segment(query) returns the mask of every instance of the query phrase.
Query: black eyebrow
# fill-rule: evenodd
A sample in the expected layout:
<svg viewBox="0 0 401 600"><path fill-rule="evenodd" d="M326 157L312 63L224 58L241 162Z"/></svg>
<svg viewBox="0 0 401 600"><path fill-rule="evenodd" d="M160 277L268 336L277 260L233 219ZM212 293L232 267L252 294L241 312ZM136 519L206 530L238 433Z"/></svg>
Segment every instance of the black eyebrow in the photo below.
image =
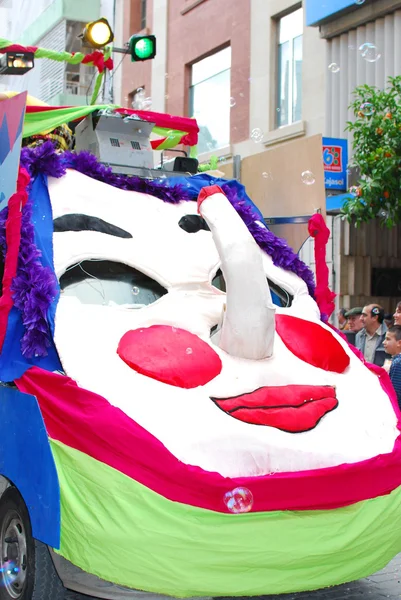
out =
<svg viewBox="0 0 401 600"><path fill-rule="evenodd" d="M132 238L131 234L125 230L118 227L99 218L83 214L66 214L53 220L54 232L61 232L72 231L76 232L81 231L95 231L122 238Z"/></svg>
<svg viewBox="0 0 401 600"><path fill-rule="evenodd" d="M201 216L192 214L190 215L186 215L181 218L178 224L183 230L189 233L195 233L201 230L210 231L210 230L205 220Z"/></svg>

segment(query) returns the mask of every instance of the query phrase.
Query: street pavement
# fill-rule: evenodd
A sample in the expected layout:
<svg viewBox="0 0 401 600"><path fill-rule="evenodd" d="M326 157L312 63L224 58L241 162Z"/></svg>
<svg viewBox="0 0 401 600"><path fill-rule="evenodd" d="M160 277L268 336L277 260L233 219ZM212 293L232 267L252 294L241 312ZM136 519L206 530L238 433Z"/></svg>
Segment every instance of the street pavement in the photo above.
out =
<svg viewBox="0 0 401 600"><path fill-rule="evenodd" d="M254 598L254 600L361 600L366 597L369 600L381 600L386 598L392 600L401 599L401 553L383 570L367 578L358 581L313 592L307 592L291 594L268 596L262 596ZM98 599L78 594L67 592L65 600L98 600ZM238 597L232 600L241 600ZM227 598L224 600L231 600Z"/></svg>

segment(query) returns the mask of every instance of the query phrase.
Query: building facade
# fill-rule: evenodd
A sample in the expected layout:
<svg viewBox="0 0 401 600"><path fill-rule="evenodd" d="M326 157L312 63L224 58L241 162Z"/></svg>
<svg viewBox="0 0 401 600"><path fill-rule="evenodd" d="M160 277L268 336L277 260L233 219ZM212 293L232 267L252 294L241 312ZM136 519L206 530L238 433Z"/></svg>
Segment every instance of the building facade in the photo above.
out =
<svg viewBox="0 0 401 600"><path fill-rule="evenodd" d="M346 122L354 118L348 107L355 87L366 84L385 89L389 77L401 75L401 1L389 0L365 0L356 6L354 0L333 0L329 3L322 3L315 0L306 0L306 25L318 28L326 46L326 65L337 65L331 72L329 69L325 91L325 136L347 138L352 161L352 137L345 129ZM337 241L338 250L334 255L334 271L337 275L336 289L342 306L362 306L368 302L376 302L383 305L390 312L394 310L395 304L401 297L401 230L400 226L385 231L376 220L356 228L341 220L341 216L333 216L333 236ZM328 204L335 205L330 198Z"/></svg>
<svg viewBox="0 0 401 600"><path fill-rule="evenodd" d="M115 46L126 50L130 35L137 33L154 33L157 39L157 54L154 60L133 64L127 53L114 54L115 68L104 89L104 99L125 106L196 117L200 127L199 161L207 163L212 155L219 158L219 168L228 176L233 176L234 157L239 157L240 171L235 171L275 232L286 237L297 251L307 237L307 218L317 210L327 210L332 236L327 256L331 274L331 284L338 296L338 305L348 307L376 300L390 310L401 294L401 266L400 227L385 233L376 222L357 229L343 221L339 213L345 189L333 190L321 176L321 136L345 140L352 158L352 140L345 130L346 122L353 118L348 108L353 88L365 83L384 87L388 76L401 74L401 0L329 0L179 0L0 0L0 36L22 43L69 51L81 50L78 35L86 22L106 15L115 30ZM32 71L21 77L0 77L0 89L28 89L30 93L54 105L87 104L95 74L88 68L40 60ZM302 258L313 267L313 246L308 241L301 250ZM370 49L367 57L359 50L365 43Z"/></svg>
<svg viewBox="0 0 401 600"><path fill-rule="evenodd" d="M281 161L279 172L271 173L270 163L275 162L271 151L317 135L346 141L352 158L352 139L345 128L352 115L348 107L354 87L365 83L384 87L388 76L401 74L401 0L333 0L324 3L318 0L198 0L121 0L118 18L122 23L122 43L134 32L155 33L159 50L155 60L140 64L125 60L116 76L116 101L130 107L139 92L152 99L152 110L196 117L200 126L199 159L207 162L211 154L221 157L221 169L231 176L230 165L234 156L241 156L242 180L265 216L280 217L280 208L285 204L292 207L293 215L307 215L319 206L319 194L327 197L327 220L332 233L327 257L331 273L331 284L338 296L338 305L347 307L376 301L390 311L401 294L393 280L400 281L401 265L400 228L384 232L376 221L357 229L342 220L339 212L346 189L331 190L329 185L302 185L298 171L304 168L292 154L293 170ZM307 241L301 252L303 259L313 267L313 246ZM360 47L368 43L368 53L364 57ZM298 226L301 238L306 229L305 224ZM266 179L258 187L254 184L262 177ZM298 148L303 152L307 146L300 144Z"/></svg>
<svg viewBox="0 0 401 600"><path fill-rule="evenodd" d="M87 22L97 19L101 16L106 16L113 24L114 16L114 0L34 0L0 0L0 37L25 45L32 45L58 51L81 52L81 43L78 37ZM22 76L0 76L0 90L5 89L17 91L28 90L30 94L52 105L79 105L88 103L96 74L94 68L78 65L72 65L62 62L41 59L36 61L34 69Z"/></svg>

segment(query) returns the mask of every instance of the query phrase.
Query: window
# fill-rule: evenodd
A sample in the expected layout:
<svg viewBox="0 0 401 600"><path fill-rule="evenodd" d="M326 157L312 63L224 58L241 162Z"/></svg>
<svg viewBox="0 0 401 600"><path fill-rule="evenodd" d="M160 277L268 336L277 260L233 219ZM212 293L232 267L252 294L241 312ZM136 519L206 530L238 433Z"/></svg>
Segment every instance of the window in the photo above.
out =
<svg viewBox="0 0 401 600"><path fill-rule="evenodd" d="M277 102L276 106L277 112L277 126L281 127L301 120L302 110L302 42L303 20L303 9L301 8L279 19L278 24L279 41L278 52L278 77Z"/></svg>
<svg viewBox="0 0 401 600"><path fill-rule="evenodd" d="M198 144L198 153L209 152L227 146L230 140L230 84L231 48L228 47L192 65L190 93L190 115L196 118L200 130Z"/></svg>
<svg viewBox="0 0 401 600"><path fill-rule="evenodd" d="M141 30L145 29L146 27L146 22L147 4L147 0L141 0L141 13L140 20L141 24L140 26Z"/></svg>

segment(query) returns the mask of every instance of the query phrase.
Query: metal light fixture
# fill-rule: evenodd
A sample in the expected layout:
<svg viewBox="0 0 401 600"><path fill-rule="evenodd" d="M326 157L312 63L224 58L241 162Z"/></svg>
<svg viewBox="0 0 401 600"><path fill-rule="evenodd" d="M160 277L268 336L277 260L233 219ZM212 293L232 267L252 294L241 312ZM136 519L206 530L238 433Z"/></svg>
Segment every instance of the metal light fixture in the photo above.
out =
<svg viewBox="0 0 401 600"><path fill-rule="evenodd" d="M88 23L79 37L82 38L83 45L99 49L101 49L114 40L114 34L109 23L106 18L100 18L98 20Z"/></svg>
<svg viewBox="0 0 401 600"><path fill-rule="evenodd" d="M34 53L30 52L6 52L0 56L0 74L5 75L22 75L31 70L34 66Z"/></svg>

